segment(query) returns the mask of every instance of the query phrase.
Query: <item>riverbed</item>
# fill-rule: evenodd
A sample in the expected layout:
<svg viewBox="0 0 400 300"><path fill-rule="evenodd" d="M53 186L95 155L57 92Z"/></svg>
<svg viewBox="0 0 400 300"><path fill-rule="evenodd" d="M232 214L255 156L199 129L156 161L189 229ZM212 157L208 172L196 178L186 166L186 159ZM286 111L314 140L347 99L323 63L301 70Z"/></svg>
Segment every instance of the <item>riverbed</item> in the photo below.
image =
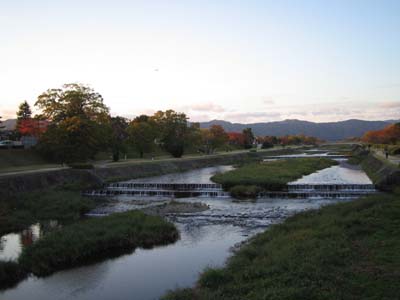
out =
<svg viewBox="0 0 400 300"><path fill-rule="evenodd" d="M0 293L0 299L15 300L29 299L34 300L60 299L113 300L137 299L142 300L157 299L167 291L179 287L189 287L195 283L200 272L209 266L222 266L235 247L250 237L266 229L272 224L281 222L288 217L299 212L338 202L352 200L320 199L261 199L251 202L239 201L229 198L186 198L174 200L186 202L202 202L209 206L208 210L191 213L177 214L169 214L166 218L175 223L181 234L180 240L171 245L149 249L138 249L133 253L87 266L58 272L45 278L30 277L22 282L16 287ZM223 172L233 168L228 166L205 168L182 173L147 178L145 182L165 182L208 183L211 176L217 172ZM126 196L114 197L110 203L95 210L91 213L109 213L140 208L168 201L164 199L149 200ZM341 178L342 174L346 174L345 182L357 183L365 178L362 171L349 165L342 163L329 171L330 176L324 176L325 181L330 178ZM10 259L16 258L23 244L23 234L11 236L12 244L3 241L3 250L0 249L0 255L9 255ZM34 225L32 236L32 241L41 234L40 229L44 226ZM322 176L315 172L313 180L317 180ZM144 182L143 178L135 182Z"/></svg>

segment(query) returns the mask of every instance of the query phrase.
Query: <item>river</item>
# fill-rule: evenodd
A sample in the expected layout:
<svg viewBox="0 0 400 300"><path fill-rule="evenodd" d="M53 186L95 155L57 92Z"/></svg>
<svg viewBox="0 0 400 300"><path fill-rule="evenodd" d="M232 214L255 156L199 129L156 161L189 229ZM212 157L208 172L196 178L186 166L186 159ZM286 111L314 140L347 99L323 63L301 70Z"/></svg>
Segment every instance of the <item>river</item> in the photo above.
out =
<svg viewBox="0 0 400 300"><path fill-rule="evenodd" d="M280 222L289 216L301 211L318 208L324 205L351 200L319 199L260 199L254 202L238 202L230 198L185 198L176 201L200 201L209 205L210 209L203 212L168 216L170 220L175 223L181 234L180 240L173 244L151 249L138 249L133 253L83 267L58 272L45 278L29 277L14 288L0 293L0 299L9 300L59 300L63 299L102 300L110 299L117 300L137 299L142 300L157 299L170 289L192 286L196 281L200 272L210 266L222 266L234 247L255 234L265 230L269 225ZM321 181L337 181L351 183L370 183L364 172L343 162L339 166L335 166L302 178L298 182ZM231 169L231 167L221 166L194 170L178 174L171 174L155 177L145 178L146 182L165 182L208 183L213 174ZM117 196L107 205L97 209L92 213L107 213L143 207L143 199L126 196ZM24 243L25 233L2 236L2 247L0 247L0 258L15 259ZM31 243L41 234L39 229L46 228L37 224L31 228L32 234L28 234ZM136 182L144 182L144 179L135 179ZM157 202L151 201L152 205Z"/></svg>

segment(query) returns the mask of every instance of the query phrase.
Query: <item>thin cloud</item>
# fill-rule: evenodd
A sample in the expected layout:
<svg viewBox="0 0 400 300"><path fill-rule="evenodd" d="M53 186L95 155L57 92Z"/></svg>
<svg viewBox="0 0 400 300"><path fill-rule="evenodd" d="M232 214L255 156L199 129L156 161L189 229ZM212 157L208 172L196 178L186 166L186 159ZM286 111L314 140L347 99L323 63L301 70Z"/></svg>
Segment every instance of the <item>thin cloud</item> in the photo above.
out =
<svg viewBox="0 0 400 300"><path fill-rule="evenodd" d="M379 107L384 108L400 108L400 101L390 101L382 103L381 103Z"/></svg>
<svg viewBox="0 0 400 300"><path fill-rule="evenodd" d="M210 112L219 113L227 111L223 108L223 107L210 102L205 102L207 103L199 103L191 105L185 107L186 109L184 110L188 110L202 112Z"/></svg>

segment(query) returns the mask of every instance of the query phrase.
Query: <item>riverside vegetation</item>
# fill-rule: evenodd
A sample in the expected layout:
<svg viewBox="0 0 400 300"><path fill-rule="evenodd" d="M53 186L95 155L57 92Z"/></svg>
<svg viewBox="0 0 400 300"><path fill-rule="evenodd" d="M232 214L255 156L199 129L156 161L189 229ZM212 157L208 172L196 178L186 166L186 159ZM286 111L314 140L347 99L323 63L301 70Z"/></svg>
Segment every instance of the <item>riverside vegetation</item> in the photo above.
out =
<svg viewBox="0 0 400 300"><path fill-rule="evenodd" d="M37 191L15 195L15 196L0 200L0 234L4 234L15 231L20 231L34 223L39 221L52 220L56 220L67 223L80 219L82 215L95 207L95 200L91 198L86 198L81 196L79 191L74 189L52 188L46 191Z"/></svg>
<svg viewBox="0 0 400 300"><path fill-rule="evenodd" d="M161 245L173 242L177 240L179 236L178 232L174 225L158 217L146 215L142 212L138 211L131 211L122 213L116 213L106 217L96 218L90 218L62 228L48 234L32 245L24 249L19 259L19 263L25 268L37 276L49 275L55 271L84 264L91 261L106 257L118 255L122 253L130 252L137 247L149 248L157 245Z"/></svg>
<svg viewBox="0 0 400 300"><path fill-rule="evenodd" d="M31 273L40 276L46 276L59 270L82 265L92 262L130 252L139 247L147 248L174 242L179 238L179 234L175 226L159 217L147 215L139 211L131 211L122 213L116 213L102 218L88 218L52 231L30 246L24 248L17 262L0 262L0 288L6 288L14 285Z"/></svg>
<svg viewBox="0 0 400 300"><path fill-rule="evenodd" d="M163 300L208 299L232 300L247 299L325 299L398 299L398 292L400 288L400 242L398 238L400 234L400 209L399 194L378 194L361 198L355 201L328 206L318 210L306 212L291 217L281 224L272 226L269 230L254 237L233 256L229 259L225 267L208 269L201 275L196 287L172 291L165 296Z"/></svg>
<svg viewBox="0 0 400 300"><path fill-rule="evenodd" d="M287 183L314 172L338 164L334 160L326 158L298 158L294 159L279 160L259 163L254 163L246 164L234 170L221 174L214 175L210 180L222 184L223 188L230 191L232 196L239 198L256 197L259 192L263 190L276 191L281 191L287 189Z"/></svg>

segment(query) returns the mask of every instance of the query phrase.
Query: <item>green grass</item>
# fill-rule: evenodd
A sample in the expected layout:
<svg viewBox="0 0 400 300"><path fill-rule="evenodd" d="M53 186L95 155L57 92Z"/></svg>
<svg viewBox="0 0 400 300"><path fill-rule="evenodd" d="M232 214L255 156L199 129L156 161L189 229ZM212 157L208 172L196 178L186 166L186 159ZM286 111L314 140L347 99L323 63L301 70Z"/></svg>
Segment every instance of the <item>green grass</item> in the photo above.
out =
<svg viewBox="0 0 400 300"><path fill-rule="evenodd" d="M18 167L48 164L50 163L45 160L39 154L32 149L0 149L0 169L8 169Z"/></svg>
<svg viewBox="0 0 400 300"><path fill-rule="evenodd" d="M238 185L254 185L267 190L285 190L288 182L295 180L303 176L331 166L337 164L337 162L333 160L325 158L299 158L295 159L280 160L268 162L247 164L234 170L224 173L215 175L210 179L216 182L222 184L226 190Z"/></svg>
<svg viewBox="0 0 400 300"><path fill-rule="evenodd" d="M17 262L7 261L0 261L0 289L2 289L9 288L14 286L20 281L27 277L27 273L21 267Z"/></svg>
<svg viewBox="0 0 400 300"><path fill-rule="evenodd" d="M43 220L57 220L63 222L70 222L80 219L83 214L95 207L97 199L82 197L79 191L75 190L68 190L60 188L54 188L44 191L38 191L27 193L22 193L6 199L0 199L0 235L10 232L19 231L36 222Z"/></svg>
<svg viewBox="0 0 400 300"><path fill-rule="evenodd" d="M91 261L130 252L137 247L151 247L157 245L161 245L173 242L177 240L179 235L177 230L174 225L165 221L161 217L148 216L141 212L137 211L129 211L131 212L118 213L105 217L87 219L64 227L48 234L32 245L24 249L19 259L20 265L34 274L40 276L48 275L58 270L86 264Z"/></svg>
<svg viewBox="0 0 400 300"><path fill-rule="evenodd" d="M399 299L400 281L400 194L378 194L359 199L355 201L328 206L318 210L302 213L288 219L282 224L274 225L268 230L252 239L228 260L226 267L217 269L208 269L201 276L195 288L174 291L162 298L170 300L199 300L206 299L233 300L280 299L312 300L361 299L365 300L380 299Z"/></svg>

